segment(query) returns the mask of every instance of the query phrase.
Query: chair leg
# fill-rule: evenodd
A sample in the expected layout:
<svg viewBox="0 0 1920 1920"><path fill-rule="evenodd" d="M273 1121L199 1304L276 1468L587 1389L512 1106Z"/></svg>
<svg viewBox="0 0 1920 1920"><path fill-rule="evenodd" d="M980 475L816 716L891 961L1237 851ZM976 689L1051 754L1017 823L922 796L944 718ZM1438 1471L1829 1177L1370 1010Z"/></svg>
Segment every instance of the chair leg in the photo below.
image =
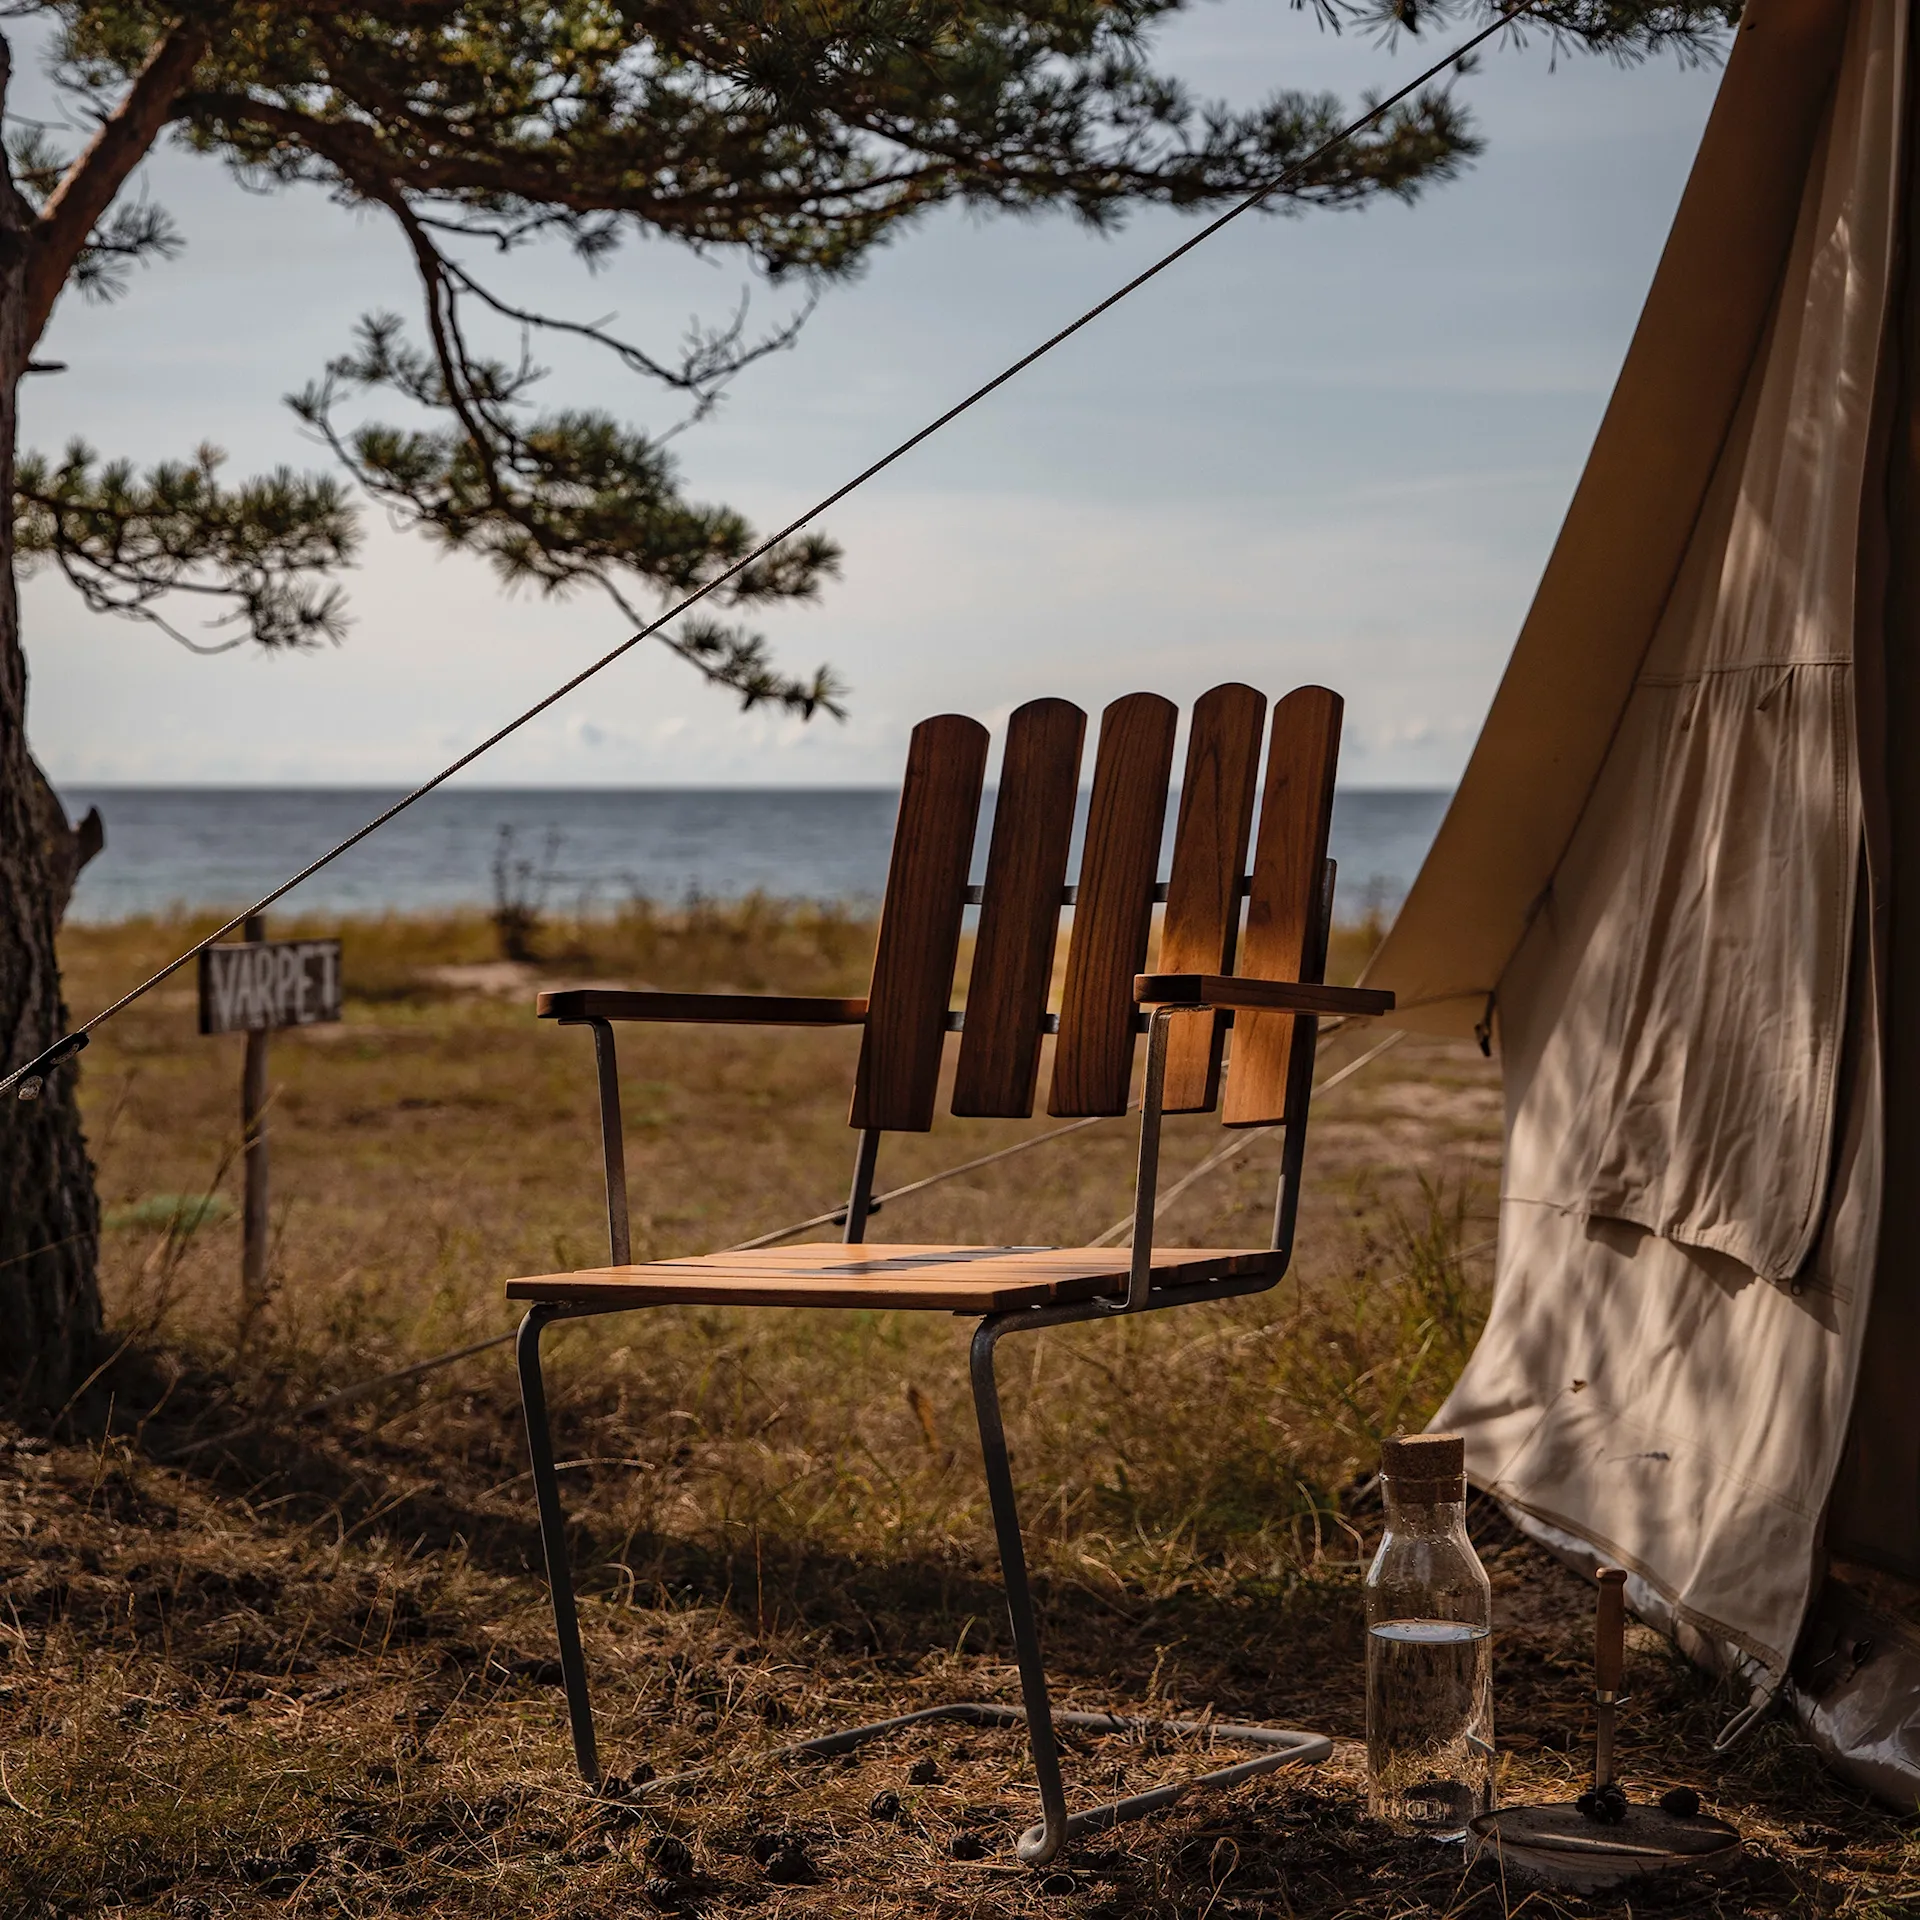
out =
<svg viewBox="0 0 1920 1920"><path fill-rule="evenodd" d="M1087 1317L1100 1303L1093 1307L983 1318L975 1332L970 1349L970 1370L997 1540L1042 1806L1043 1819L1026 1830L1017 1844L1018 1857L1028 1866L1045 1866L1070 1840L1166 1808L1192 1791L1221 1789L1291 1764L1315 1764L1331 1756L1332 1742L1323 1735L1276 1727L1177 1721L1163 1723L1166 1730L1186 1734L1208 1732L1218 1738L1263 1749L1255 1758L1068 1815L1058 1759L1055 1724L1098 1733L1146 1730L1152 1722L1109 1713L1053 1713L1034 1614L994 1368L995 1347L1002 1334ZM952 1717L1011 1719L1012 1709L957 1711Z"/></svg>
<svg viewBox="0 0 1920 1920"><path fill-rule="evenodd" d="M1043 1817L1038 1826L1023 1835L1018 1845L1019 1857L1029 1865L1043 1865L1056 1855L1068 1837L1069 1824L1049 1693L1033 1607L995 1373L995 1348L1006 1323L990 1316L978 1325L970 1346L970 1371L986 1477Z"/></svg>
<svg viewBox="0 0 1920 1920"><path fill-rule="evenodd" d="M929 1722L948 1720L979 1726L1027 1725L1044 1817L1021 1834L1016 1851L1024 1864L1044 1867L1074 1838L1165 1808L1191 1792L1224 1788L1287 1765L1316 1763L1330 1756L1333 1742L1321 1735L1287 1728L1182 1720L1163 1721L1106 1712L1053 1711L1042 1658L995 1375L994 1352L1001 1334L1094 1318L1104 1310L1098 1302L994 1316L981 1321L971 1340L970 1369L986 1474L1024 1703L957 1701L814 1737L777 1750L780 1758L825 1757L849 1752L871 1740ZM519 1330L517 1353L532 1472L576 1760L588 1787L600 1786L594 1727L540 1362L540 1333L555 1319L569 1317L565 1308L542 1304L529 1310ZM1202 1736L1262 1750L1252 1759L1068 1815L1055 1727L1101 1735L1155 1732Z"/></svg>
<svg viewBox="0 0 1920 1920"><path fill-rule="evenodd" d="M560 1500L540 1357L540 1337L546 1325L563 1314L551 1306L535 1306L528 1311L519 1328L516 1351L533 1481L575 1756L579 1771L590 1789L600 1784L592 1710L580 1636L564 1515Z"/></svg>

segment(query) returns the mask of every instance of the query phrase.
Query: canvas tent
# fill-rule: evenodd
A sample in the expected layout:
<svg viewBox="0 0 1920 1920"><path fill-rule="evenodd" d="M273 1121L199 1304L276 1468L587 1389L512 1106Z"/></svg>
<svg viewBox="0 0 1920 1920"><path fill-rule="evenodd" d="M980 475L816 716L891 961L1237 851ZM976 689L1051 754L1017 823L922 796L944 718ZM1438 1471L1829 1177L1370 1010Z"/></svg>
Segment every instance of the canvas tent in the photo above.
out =
<svg viewBox="0 0 1920 1920"><path fill-rule="evenodd" d="M1763 1698L1787 1683L1814 1736L1856 1777L1909 1808L1920 1795L1920 1626L1920 1448L1920 232L1910 0L1750 0L1640 325L1532 609L1437 842L1367 979L1400 995L1402 1024L1496 1043L1507 1096L1498 1265L1490 1324L1438 1421L1467 1433L1472 1475L1569 1559L1627 1564L1635 1606L1700 1658L1742 1670Z"/></svg>

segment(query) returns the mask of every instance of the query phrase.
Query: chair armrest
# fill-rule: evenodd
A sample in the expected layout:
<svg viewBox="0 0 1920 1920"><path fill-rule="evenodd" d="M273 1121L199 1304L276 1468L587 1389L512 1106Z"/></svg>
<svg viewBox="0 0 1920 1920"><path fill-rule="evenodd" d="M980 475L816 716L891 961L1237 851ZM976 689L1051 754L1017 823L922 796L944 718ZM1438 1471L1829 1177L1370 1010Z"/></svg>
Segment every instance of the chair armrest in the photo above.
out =
<svg viewBox="0 0 1920 1920"><path fill-rule="evenodd" d="M834 1026L863 1025L869 1003L864 999L743 994L717 994L591 989L540 992L537 1001L538 1017L563 1021L603 1020L670 1023L705 1023L780 1026Z"/></svg>
<svg viewBox="0 0 1920 1920"><path fill-rule="evenodd" d="M1390 991L1198 974L1146 974L1135 977L1135 999L1145 1005L1173 1005L1334 1016L1367 1017L1392 1012L1396 1001Z"/></svg>

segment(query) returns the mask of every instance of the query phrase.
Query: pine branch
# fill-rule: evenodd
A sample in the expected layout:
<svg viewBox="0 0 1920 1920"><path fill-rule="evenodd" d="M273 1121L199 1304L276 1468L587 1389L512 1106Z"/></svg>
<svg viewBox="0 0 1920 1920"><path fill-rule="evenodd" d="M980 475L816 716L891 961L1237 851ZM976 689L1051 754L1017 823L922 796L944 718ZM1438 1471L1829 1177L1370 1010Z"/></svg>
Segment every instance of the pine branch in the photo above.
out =
<svg viewBox="0 0 1920 1920"><path fill-rule="evenodd" d="M89 300L104 302L119 298L127 289L130 267L152 259L176 259L184 249L184 240L168 211L143 197L131 204L110 208L93 230L71 266L69 281ZM72 160L48 138L44 127L31 126L14 129L6 138L6 155L18 188L36 209L42 206L68 172Z"/></svg>
<svg viewBox="0 0 1920 1920"><path fill-rule="evenodd" d="M1536 0L1509 29L1514 44L1524 45L1532 35L1544 36L1559 50L1603 54L1622 62L1638 61L1661 51L1674 54L1686 65L1716 59L1744 11L1744 0ZM1336 30L1353 24L1388 46L1403 33L1415 35L1461 21L1481 21L1511 9L1497 0L1312 0L1316 12Z"/></svg>
<svg viewBox="0 0 1920 1920"><path fill-rule="evenodd" d="M210 42L207 29L197 22L182 22L161 38L138 71L127 93L46 200L33 233L25 290L27 346L38 341L60 292L117 193L154 144Z"/></svg>
<svg viewBox="0 0 1920 1920"><path fill-rule="evenodd" d="M14 512L16 551L24 573L43 563L55 565L92 610L149 622L195 653L220 653L251 642L272 651L303 649L342 639L346 622L342 594L321 582L352 563L360 545L357 518L339 482L329 476L300 476L283 469L230 490L217 477L225 455L204 445L187 462L163 463L139 475L128 462L100 463L93 449L76 439L57 463L31 451L22 455L16 470ZM219 604L209 630L237 629L213 641L194 639L159 610L176 594Z"/></svg>
<svg viewBox="0 0 1920 1920"><path fill-rule="evenodd" d="M635 589L676 598L719 574L758 544L753 528L738 513L688 502L663 443L595 411L532 412L529 398L543 371L525 359L511 365L477 356L469 347L454 297L442 286L431 297L440 320L429 351L408 345L398 316L376 315L362 322L356 347L290 403L365 490L439 544L486 558L502 581L560 599L585 588L601 591L637 626L647 622ZM663 643L750 706L771 702L803 714L842 712L840 687L825 669L800 679L776 671L762 637L736 624L692 619L662 635ZM715 600L732 608L811 602L840 566L834 543L813 535L787 543L724 587ZM451 426L410 430L376 423L347 429L336 417L349 397L382 390L419 408L451 417Z"/></svg>
<svg viewBox="0 0 1920 1920"><path fill-rule="evenodd" d="M623 238L664 238L701 252L736 248L770 276L849 277L894 234L946 203L1032 214L1056 208L1105 229L1138 206L1215 207L1288 176L1265 210L1358 206L1453 177L1480 149L1469 115L1449 87L1430 88L1299 170L1351 112L1330 95L1281 89L1250 111L1197 100L1149 59L1155 32L1190 0L477 0L156 0L193 13L160 33L156 4L60 4L59 79L102 113L100 135L56 183L45 147L15 146L21 182L48 197L38 226L34 331L66 276L111 293L132 263L178 246L166 216L143 205L110 214L110 204L169 117L187 146L219 155L252 186L320 185L342 204L381 206L400 224L420 278L424 345L378 315L293 405L365 489L442 545L483 556L507 584L558 596L591 587L639 623L642 605L713 580L754 542L741 515L687 499L662 434L628 428L601 411L541 411L533 342L553 331L595 345L702 417L744 366L789 344L806 315L753 339L741 314L657 355L600 321L576 321L509 302L451 250L470 239L503 251L550 236L593 269ZM148 618L167 593L223 594L265 644L309 644L338 625L338 597L293 598L297 542L263 565L223 542L211 467L195 468L204 501L77 454L60 470L28 466L22 536L98 605ZM839 565L831 542L798 539L719 593L718 622L686 622L668 644L746 701L835 707L831 677L787 678L730 611L811 599ZM1708 57L1738 15L1738 0L1536 0L1523 31L1626 59L1661 48ZM1331 29L1415 35L1447 19L1503 17L1499 0L1298 0ZM426 416L407 426L348 420L353 404L378 393ZM485 344L500 326L518 335L517 355ZM321 540L316 574L343 561Z"/></svg>

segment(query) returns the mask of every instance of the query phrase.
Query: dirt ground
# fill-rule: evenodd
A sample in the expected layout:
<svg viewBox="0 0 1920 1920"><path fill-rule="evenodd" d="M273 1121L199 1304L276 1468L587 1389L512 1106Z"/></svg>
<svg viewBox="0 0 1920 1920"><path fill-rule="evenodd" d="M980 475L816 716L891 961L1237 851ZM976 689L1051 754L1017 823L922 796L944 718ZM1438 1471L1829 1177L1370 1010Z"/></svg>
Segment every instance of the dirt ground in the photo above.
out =
<svg viewBox="0 0 1920 1920"><path fill-rule="evenodd" d="M1016 1697L965 1393L963 1328L940 1316L678 1312L574 1327L554 1337L553 1394L605 1759L631 1797L594 1798L572 1774L510 1366L501 1348L312 1414L329 1392L510 1326L500 1280L604 1257L587 1046L528 1017L529 986L560 978L856 991L869 932L854 921L764 909L575 930L530 974L501 975L480 923L415 921L349 930L347 1024L275 1041L273 1276L262 1298L239 1297L234 1152L239 1043L198 1039L184 990L118 1023L88 1055L85 1096L109 1223L103 1256L117 1357L55 1431L0 1435L0 1914L607 1916L650 1913L1300 1916L1631 1912L1920 1914L1920 1832L1826 1776L1784 1719L1717 1759L1711 1741L1740 1702L1633 1628L1622 1769L1636 1796L1688 1783L1748 1837L1733 1869L1610 1903L1531 1893L1432 1844L1395 1840L1364 1821L1360 1575L1380 1518L1370 1472L1382 1435L1426 1421L1484 1313L1499 1118L1495 1071L1469 1048L1408 1040L1326 1097L1314 1120L1300 1261L1279 1289L1220 1309L1035 1336L1005 1367L1009 1427L1059 1702L1325 1729L1336 1754L1098 1838L1040 1877L1016 1865L1011 1842L1037 1812L1018 1734L936 1725L831 1762L783 1760L781 1746L834 1726L952 1699ZM721 1245L833 1205L846 1180L848 1035L636 1035L623 1049L638 1243L648 1253ZM1503 1800L1571 1797L1588 1763L1591 1601L1577 1580L1477 1504L1472 1525L1496 1586L1496 1708ZM1082 1240L1125 1207L1132 1138L1116 1120L891 1205L875 1238ZM1167 1238L1258 1245L1278 1149L1264 1136L1176 1204ZM1201 1739L1070 1740L1069 1794L1077 1803L1220 1764ZM70 935L70 992L83 1008L181 936L178 923ZM1021 1129L944 1120L932 1135L888 1142L883 1187L1003 1145ZM1170 1176L1222 1144L1215 1125L1170 1128ZM1355 1033L1328 1042L1327 1072L1373 1044Z"/></svg>

